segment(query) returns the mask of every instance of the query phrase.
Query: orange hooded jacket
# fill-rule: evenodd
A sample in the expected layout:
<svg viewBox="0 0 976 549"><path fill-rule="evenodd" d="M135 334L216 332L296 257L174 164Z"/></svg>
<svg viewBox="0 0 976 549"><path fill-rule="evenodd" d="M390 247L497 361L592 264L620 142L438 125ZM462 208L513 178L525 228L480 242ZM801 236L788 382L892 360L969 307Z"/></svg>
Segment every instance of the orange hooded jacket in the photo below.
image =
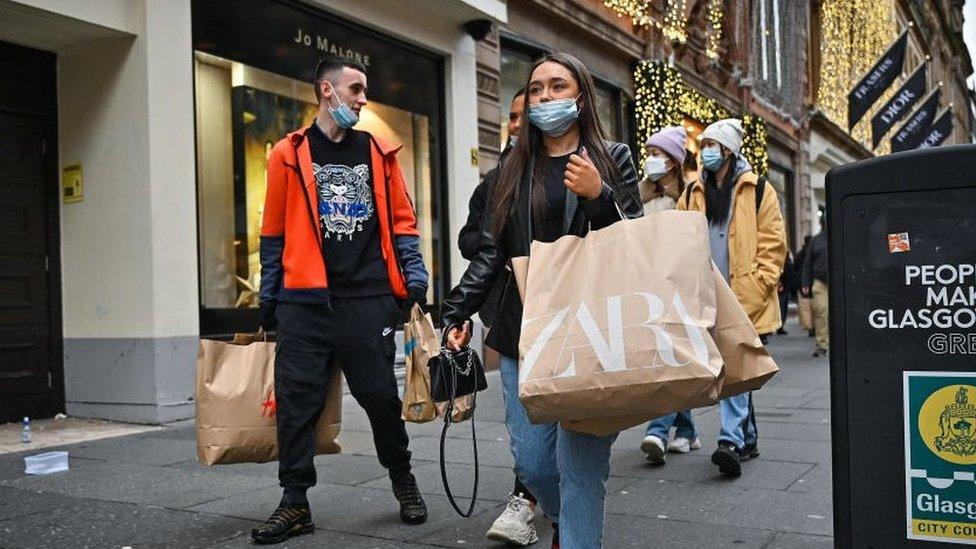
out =
<svg viewBox="0 0 976 549"><path fill-rule="evenodd" d="M274 301L309 303L326 303L329 299L327 270L322 252L322 236L318 219L318 197L307 133L309 126L288 134L275 145L268 160L266 201L264 209L260 248L262 271L260 294L261 302ZM413 206L406 190L402 171L396 157L401 145L392 146L369 134L370 139L372 183L379 229L381 250L389 277L392 294L399 299L407 298L407 286L427 288L427 276L417 244L419 237ZM407 249L409 257L401 257L403 249ZM403 241L410 242L405 248L399 244Z"/></svg>

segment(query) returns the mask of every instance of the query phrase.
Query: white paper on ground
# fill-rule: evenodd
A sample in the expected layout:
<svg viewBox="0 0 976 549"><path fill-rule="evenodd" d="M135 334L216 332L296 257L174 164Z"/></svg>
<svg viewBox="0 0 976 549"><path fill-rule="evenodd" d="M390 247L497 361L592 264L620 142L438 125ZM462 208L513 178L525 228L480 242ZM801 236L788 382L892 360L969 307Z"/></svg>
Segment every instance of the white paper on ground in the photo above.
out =
<svg viewBox="0 0 976 549"><path fill-rule="evenodd" d="M42 475L65 471L69 470L68 461L68 452L62 451L54 451L25 457L25 474L32 475Z"/></svg>

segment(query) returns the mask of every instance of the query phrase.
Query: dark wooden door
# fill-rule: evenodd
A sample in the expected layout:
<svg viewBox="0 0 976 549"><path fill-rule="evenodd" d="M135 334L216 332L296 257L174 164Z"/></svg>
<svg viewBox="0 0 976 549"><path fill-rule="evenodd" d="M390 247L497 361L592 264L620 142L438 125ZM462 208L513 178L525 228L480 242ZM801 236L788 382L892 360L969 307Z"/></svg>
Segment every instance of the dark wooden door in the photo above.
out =
<svg viewBox="0 0 976 549"><path fill-rule="evenodd" d="M0 66L4 66L4 78L0 79L0 106L0 421L15 420L23 416L47 417L63 409L63 386L60 321L59 277L55 270L59 264L51 255L57 256L57 184L52 127L56 128L56 107L54 103L54 55L0 42Z"/></svg>

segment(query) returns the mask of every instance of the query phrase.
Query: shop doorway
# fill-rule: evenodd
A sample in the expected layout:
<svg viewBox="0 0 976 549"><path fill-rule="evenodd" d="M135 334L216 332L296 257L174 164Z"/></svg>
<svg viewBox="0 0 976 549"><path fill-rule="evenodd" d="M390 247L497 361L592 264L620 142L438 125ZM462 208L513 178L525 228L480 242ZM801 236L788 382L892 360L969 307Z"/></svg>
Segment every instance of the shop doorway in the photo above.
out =
<svg viewBox="0 0 976 549"><path fill-rule="evenodd" d="M0 42L0 66L4 67L4 77L0 81L0 422L16 420L24 416L50 417L64 408L58 218L56 70L54 54Z"/></svg>

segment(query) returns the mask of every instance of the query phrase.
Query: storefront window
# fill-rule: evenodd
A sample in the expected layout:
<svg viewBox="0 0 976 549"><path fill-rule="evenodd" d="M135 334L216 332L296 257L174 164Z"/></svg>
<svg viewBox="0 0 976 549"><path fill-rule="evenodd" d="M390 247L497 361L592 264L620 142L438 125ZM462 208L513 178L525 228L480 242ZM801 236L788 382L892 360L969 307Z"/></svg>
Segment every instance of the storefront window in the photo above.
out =
<svg viewBox="0 0 976 549"><path fill-rule="evenodd" d="M623 141L623 136L621 130L619 106L617 100L618 91L614 90L613 91L598 86L596 89L596 103L598 118L603 124L609 138L618 141Z"/></svg>
<svg viewBox="0 0 976 549"><path fill-rule="evenodd" d="M783 217L787 235L788 244L790 249L795 249L796 240L795 229L793 221L795 213L793 206L793 171L771 162L767 174L767 180L776 190L780 205L780 209Z"/></svg>
<svg viewBox="0 0 976 549"><path fill-rule="evenodd" d="M417 94L411 90L432 89L444 81L441 61L390 41L383 41L370 32L295 6L262 1L253 21L238 15L229 20L228 13L249 13L241 6L256 0L233 0L234 10L225 4L231 0L194 1L194 66L196 109L201 320L201 333L222 333L253 327L261 274L259 246L266 187L267 159L275 143L290 132L313 123L318 111L311 79L315 64L324 51L355 57L366 65L370 98L356 127L381 139L404 145L397 155L416 210L423 256L432 278L428 299L437 303L447 279L441 226L445 209L442 176L443 145L439 141L442 107L441 93Z"/></svg>
<svg viewBox="0 0 976 549"><path fill-rule="evenodd" d="M530 70L537 57L523 52L502 48L500 66L500 94L499 98L501 110L501 144L507 143L509 139L507 127L510 105L517 91L523 87L528 79Z"/></svg>

